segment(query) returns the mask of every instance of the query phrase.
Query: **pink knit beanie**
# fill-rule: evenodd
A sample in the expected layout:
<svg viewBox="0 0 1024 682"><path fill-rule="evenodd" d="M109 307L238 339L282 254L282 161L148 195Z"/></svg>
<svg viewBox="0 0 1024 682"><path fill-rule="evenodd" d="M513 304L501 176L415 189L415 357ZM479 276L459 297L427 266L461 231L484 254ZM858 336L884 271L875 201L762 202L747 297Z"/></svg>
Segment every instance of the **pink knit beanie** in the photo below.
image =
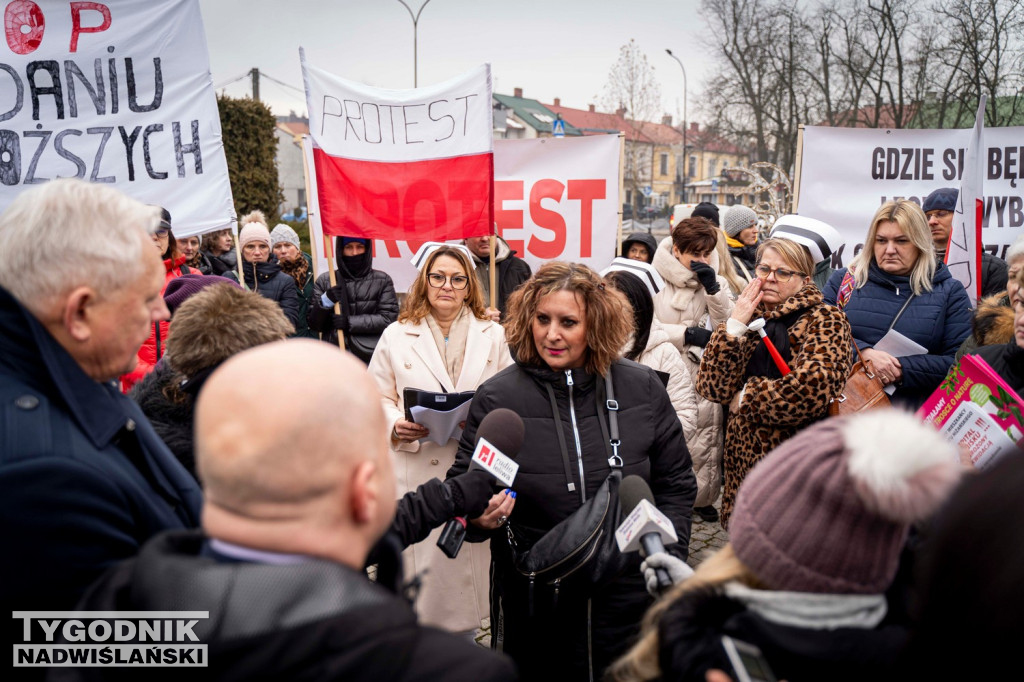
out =
<svg viewBox="0 0 1024 682"><path fill-rule="evenodd" d="M773 590L846 594L878 594L884 592L894 577L909 525L931 516L948 496L964 469L957 463L957 450L935 430L900 410L884 409L819 422L786 441L755 466L742 483L729 527L730 541L739 559Z"/></svg>

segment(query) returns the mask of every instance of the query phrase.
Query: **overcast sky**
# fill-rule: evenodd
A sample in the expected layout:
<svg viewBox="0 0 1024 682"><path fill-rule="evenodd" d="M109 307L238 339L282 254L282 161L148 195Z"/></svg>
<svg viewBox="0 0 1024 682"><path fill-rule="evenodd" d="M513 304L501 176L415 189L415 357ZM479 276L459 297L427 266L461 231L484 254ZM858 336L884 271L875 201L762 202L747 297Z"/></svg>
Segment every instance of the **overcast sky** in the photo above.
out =
<svg viewBox="0 0 1024 682"><path fill-rule="evenodd" d="M708 75L705 21L700 18L698 0L430 0L419 19L419 84L424 85L444 81L481 63L491 62L495 93L511 94L515 87L523 87L524 96L549 103L558 96L564 106L584 108L601 100L610 69L618 57L620 47L633 38L645 52L661 85L663 111L681 119L683 82L680 66L664 52L669 47L686 65L689 93L689 120L696 120L696 96ZM214 86L219 86L247 73L253 67L296 88L303 88L297 49L303 45L311 62L342 77L389 89L413 87L413 24L408 12L397 0L221 0L200 0L210 53ZM302 93L263 78L260 95L276 114L307 111ZM216 90L240 97L251 93L248 77ZM405 0L415 13L424 0Z"/></svg>

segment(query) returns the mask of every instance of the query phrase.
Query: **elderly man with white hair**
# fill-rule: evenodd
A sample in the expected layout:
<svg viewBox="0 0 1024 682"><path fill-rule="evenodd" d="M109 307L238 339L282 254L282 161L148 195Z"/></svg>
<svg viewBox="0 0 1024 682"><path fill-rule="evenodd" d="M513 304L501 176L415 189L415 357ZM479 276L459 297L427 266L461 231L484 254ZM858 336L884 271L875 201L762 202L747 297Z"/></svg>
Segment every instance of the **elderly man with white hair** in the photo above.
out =
<svg viewBox="0 0 1024 682"><path fill-rule="evenodd" d="M137 351L156 321L167 319L168 311L160 294L165 270L149 236L159 225L159 209L140 203L111 188L64 178L22 192L0 217L0 487L0 545L4 554L0 594L0 609L8 620L13 609L70 609L88 586L104 569L135 554L144 541L164 529L196 527L202 497L197 483L170 454L138 407L121 393L115 379L135 366Z"/></svg>

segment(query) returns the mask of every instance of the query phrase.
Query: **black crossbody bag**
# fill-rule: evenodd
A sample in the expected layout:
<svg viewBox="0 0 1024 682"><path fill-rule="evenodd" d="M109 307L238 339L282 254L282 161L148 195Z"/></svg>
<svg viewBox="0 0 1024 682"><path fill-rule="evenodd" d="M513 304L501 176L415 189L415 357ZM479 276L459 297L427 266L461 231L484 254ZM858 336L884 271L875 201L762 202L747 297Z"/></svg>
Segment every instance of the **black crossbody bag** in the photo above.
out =
<svg viewBox="0 0 1024 682"><path fill-rule="evenodd" d="M508 540L516 570L529 580L530 606L532 612L535 584L540 583L552 586L556 600L562 584L571 584L582 587L598 587L609 582L620 574L627 561L617 547L614 535L622 516L619 494L623 462L617 451L620 445L617 417L619 406L614 397L610 367L605 379L606 397L604 406L607 411L609 433L605 431L610 446L608 462L611 471L594 496L583 502L577 510L541 536L527 549L519 549L519 542L527 539L524 529L515 529L510 521L506 526ZM573 489L565 437L560 426L557 430L568 486ZM553 390L548 386L549 396L557 415L557 406ZM605 427L599 413L598 417L603 431Z"/></svg>

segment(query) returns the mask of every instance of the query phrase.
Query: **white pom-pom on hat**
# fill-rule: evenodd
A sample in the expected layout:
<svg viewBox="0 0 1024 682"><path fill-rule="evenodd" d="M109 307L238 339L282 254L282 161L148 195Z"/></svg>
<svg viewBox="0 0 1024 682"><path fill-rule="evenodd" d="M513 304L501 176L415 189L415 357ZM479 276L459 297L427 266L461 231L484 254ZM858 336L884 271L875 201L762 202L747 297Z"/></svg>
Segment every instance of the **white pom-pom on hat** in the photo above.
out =
<svg viewBox="0 0 1024 682"><path fill-rule="evenodd" d="M914 523L929 517L947 497L962 473L961 465L957 461L957 450L941 434L912 415L896 409L870 410L850 417L842 426L843 439L849 454L848 467L855 489L867 508L885 518L902 523Z"/></svg>

